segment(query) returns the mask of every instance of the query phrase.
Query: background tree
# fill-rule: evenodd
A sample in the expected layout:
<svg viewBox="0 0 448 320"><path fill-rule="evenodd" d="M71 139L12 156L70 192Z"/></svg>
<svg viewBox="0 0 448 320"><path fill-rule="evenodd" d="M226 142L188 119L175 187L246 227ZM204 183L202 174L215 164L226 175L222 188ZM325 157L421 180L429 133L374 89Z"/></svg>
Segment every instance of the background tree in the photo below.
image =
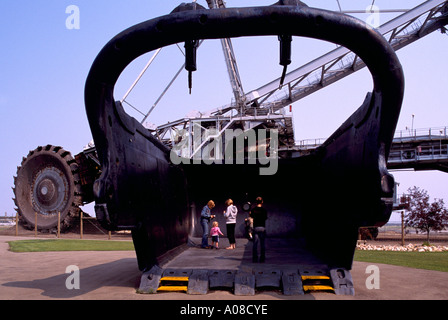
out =
<svg viewBox="0 0 448 320"><path fill-rule="evenodd" d="M429 235L430 231L440 231L448 227L448 211L445 207L443 199L435 199L435 201L430 204L430 199L427 191L414 186L414 187L408 189L409 203L409 212L405 219L406 226L412 227L427 233L427 240L429 243Z"/></svg>

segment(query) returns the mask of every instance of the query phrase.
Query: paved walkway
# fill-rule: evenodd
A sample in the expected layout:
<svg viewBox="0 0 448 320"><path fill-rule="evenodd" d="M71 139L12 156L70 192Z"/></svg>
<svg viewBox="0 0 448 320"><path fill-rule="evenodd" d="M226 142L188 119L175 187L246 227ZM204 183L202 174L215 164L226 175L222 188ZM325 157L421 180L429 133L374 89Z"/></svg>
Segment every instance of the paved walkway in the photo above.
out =
<svg viewBox="0 0 448 320"><path fill-rule="evenodd" d="M52 300L63 299L86 300L202 300L374 300L397 299L412 300L417 299L448 300L448 272L439 272L377 264L380 275L380 289L367 289L365 280L370 276L365 272L369 263L354 262L352 273L355 289L355 296L337 296L331 293L313 293L300 296L285 296L276 292L266 292L258 293L254 296L236 296L226 291L215 291L205 295L188 295L184 293L160 293L151 295L136 293L141 274L137 267L136 257L134 251L94 252L57 252L13 253L8 250L9 246L7 242L18 238L0 235L0 300ZM291 247L285 246L280 250L274 240L269 243L266 264L251 264L250 247L246 240L238 240L237 250L208 250L191 247L164 266L174 268L181 266L189 267L188 263L195 261L199 267L219 265L224 269L232 266L236 268L267 268L279 266L273 258L280 256L286 257L281 266L295 265L300 255L291 255ZM67 267L73 265L80 269L80 289L66 289L66 281L70 274L65 272Z"/></svg>

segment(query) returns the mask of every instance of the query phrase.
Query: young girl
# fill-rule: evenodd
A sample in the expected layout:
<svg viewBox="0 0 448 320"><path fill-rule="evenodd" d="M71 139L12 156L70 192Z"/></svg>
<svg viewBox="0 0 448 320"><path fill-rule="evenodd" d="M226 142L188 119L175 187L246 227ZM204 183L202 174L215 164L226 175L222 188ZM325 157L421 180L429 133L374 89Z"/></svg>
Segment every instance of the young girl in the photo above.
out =
<svg viewBox="0 0 448 320"><path fill-rule="evenodd" d="M219 241L219 235L223 235L223 234L220 229L217 221L214 221L212 225L212 227L210 231L210 234L212 238L212 248L215 246L216 249L219 249L218 245Z"/></svg>

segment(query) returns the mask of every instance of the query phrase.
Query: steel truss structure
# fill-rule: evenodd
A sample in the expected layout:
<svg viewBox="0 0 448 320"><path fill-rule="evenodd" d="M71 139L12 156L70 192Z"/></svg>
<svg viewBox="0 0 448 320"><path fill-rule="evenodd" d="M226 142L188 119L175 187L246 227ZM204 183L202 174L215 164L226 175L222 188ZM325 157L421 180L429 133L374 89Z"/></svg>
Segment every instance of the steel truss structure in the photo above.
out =
<svg viewBox="0 0 448 320"><path fill-rule="evenodd" d="M285 107L364 68L365 64L360 57L348 49L341 46L308 63L257 89L244 93L230 39L222 39L222 45L232 88L235 98L230 104L208 111L202 116L194 118L184 118L158 126L154 132L156 137L167 146L174 147L181 142L189 148L183 148L182 155L189 158L196 156L200 150L193 147L192 129L195 123L200 123L204 130L209 131L205 135L210 143L219 136L215 133L224 134L223 128L228 129L237 123L244 131L260 126L264 127L268 123L272 124L271 128L279 130L279 157L286 156L283 151L287 152L300 148L294 143L293 122L292 116L285 111ZM439 29L443 31L448 22L448 0L429 0L380 26L378 30L388 41L393 49L398 50ZM224 1L207 0L210 9L225 8ZM205 142L200 144L200 149L208 144ZM292 153L296 155L302 153Z"/></svg>

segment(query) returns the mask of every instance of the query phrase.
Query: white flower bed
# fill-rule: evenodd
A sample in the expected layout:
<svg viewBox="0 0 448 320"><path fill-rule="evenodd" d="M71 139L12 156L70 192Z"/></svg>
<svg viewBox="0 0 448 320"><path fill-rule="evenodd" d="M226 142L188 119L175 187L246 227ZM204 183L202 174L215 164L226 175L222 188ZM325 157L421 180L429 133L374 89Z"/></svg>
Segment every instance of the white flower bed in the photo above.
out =
<svg viewBox="0 0 448 320"><path fill-rule="evenodd" d="M417 245L409 244L404 246L398 245L374 245L362 243L358 243L357 248L358 250L362 250L385 251L391 251L414 252L444 252L448 251L448 246L429 246Z"/></svg>

